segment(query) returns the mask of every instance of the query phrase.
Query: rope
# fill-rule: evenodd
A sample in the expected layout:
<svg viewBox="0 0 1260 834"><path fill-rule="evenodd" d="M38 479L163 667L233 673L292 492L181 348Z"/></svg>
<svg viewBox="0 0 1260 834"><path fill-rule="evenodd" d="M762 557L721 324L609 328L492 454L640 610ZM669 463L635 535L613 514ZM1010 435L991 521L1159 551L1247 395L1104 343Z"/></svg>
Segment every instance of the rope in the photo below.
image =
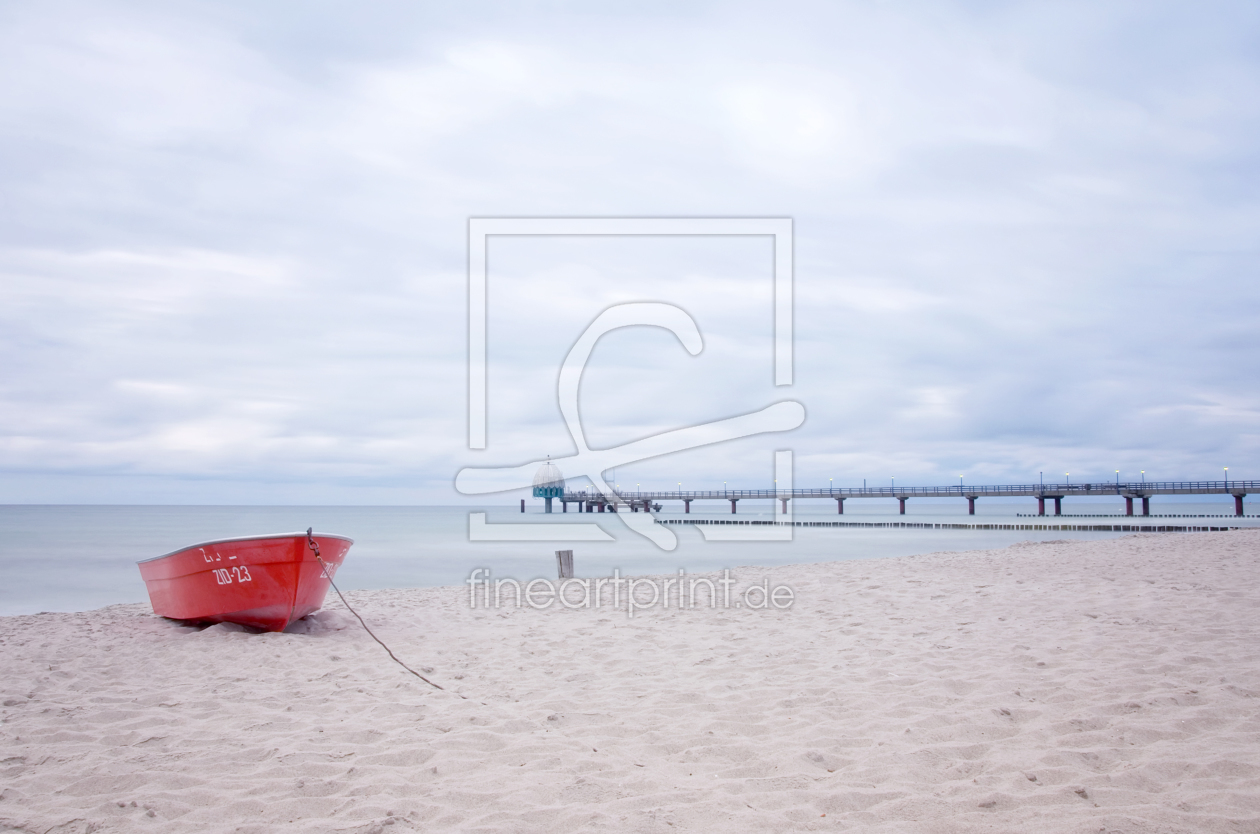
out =
<svg viewBox="0 0 1260 834"><path fill-rule="evenodd" d="M308 546L312 551L316 559L323 567L324 573L344 605L356 618L371 637L384 648L391 659L411 674L438 690L447 691L441 686L433 682L411 668L397 658L389 647L373 633L361 616L350 605L333 580L331 571L320 555L319 545L313 540L313 528L308 528L307 534ZM466 700L466 696L457 693L453 693Z"/></svg>

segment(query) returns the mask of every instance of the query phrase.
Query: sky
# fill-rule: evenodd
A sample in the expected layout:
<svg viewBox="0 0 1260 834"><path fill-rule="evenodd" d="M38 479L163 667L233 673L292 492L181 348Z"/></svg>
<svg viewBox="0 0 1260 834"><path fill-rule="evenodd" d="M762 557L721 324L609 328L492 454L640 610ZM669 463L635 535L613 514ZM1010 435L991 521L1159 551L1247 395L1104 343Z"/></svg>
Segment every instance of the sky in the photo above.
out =
<svg viewBox="0 0 1260 834"><path fill-rule="evenodd" d="M795 400L808 414L799 430L700 448L620 468L615 482L657 488L769 487L775 449L793 450L795 485L1009 483L1090 480L1260 479L1260 274L1260 7L1252 3L579 3L55 2L0 5L0 503L464 504L453 479L462 467L511 466L575 451L556 402L559 365L581 332L610 304L655 300L683 307L701 330L705 349L693 357L665 330L633 327L604 336L583 373L582 420L592 446L606 447ZM468 449L468 224L479 217L773 217L793 220L794 384L776 387L773 377L773 247L768 237L492 237L488 254L489 448Z"/></svg>

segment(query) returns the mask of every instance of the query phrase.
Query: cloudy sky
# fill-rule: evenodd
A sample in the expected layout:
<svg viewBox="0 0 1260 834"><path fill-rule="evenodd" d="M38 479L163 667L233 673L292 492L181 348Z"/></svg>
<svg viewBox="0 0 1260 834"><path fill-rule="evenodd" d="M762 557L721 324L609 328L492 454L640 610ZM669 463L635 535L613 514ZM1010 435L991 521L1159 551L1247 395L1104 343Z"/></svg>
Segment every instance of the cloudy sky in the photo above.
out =
<svg viewBox="0 0 1260 834"><path fill-rule="evenodd" d="M570 345L602 309L623 301L668 301L689 311L706 342L694 358L667 332L638 327L605 336L584 375L582 418L592 445L607 446L796 399L808 421L791 435L743 440L624 467L617 482L690 488L767 485L774 448L794 449L797 485L881 483L1023 483L1071 472L1073 480L1220 478L1260 478L1260 274L1260 7L1253 3L885 3L752 4L126 3L5 3L0 13L0 502L460 503L452 481L460 467L510 465L574 451L556 405L556 372ZM795 385L773 385L771 246L767 238L493 238L489 254L489 449L467 448L467 232L469 217L790 217L795 224Z"/></svg>

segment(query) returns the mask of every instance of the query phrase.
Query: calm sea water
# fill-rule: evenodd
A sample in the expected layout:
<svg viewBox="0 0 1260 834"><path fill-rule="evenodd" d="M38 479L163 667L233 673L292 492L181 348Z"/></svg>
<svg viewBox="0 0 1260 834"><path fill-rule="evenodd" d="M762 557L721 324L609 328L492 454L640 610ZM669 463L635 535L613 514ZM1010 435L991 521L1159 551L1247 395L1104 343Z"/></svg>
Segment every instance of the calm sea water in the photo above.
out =
<svg viewBox="0 0 1260 834"><path fill-rule="evenodd" d="M680 540L676 551L665 552L630 532L611 514L542 514L537 507L523 515L513 507L485 507L490 522L597 522L617 540L609 543L473 543L468 540L468 507L4 506L0 506L0 615L86 610L117 603L148 601L136 562L206 540L307 529L349 536L356 541L337 579L343 589L456 585L465 581L473 567L489 568L496 577L529 578L554 575L554 549L573 548L578 576L605 576L618 567L624 575L686 571L693 573L754 564L765 566L1003 547L1021 540L1110 538L1120 534L1105 533L834 528L797 528L791 543L706 543L695 528L671 526ZM964 501L911 501L906 517L897 516L895 501L849 501L843 521L881 521L1013 523L1035 508L1034 501L979 503L976 517L968 518ZM1177 504L1155 501L1151 512L1182 515L1230 514L1233 506L1220 503ZM833 502L800 500L795 507L796 520L836 520ZM1151 518L1151 523L1260 525L1260 518L1189 519ZM1077 502L1064 507L1070 513L1119 513L1119 504ZM771 502L741 501L740 518L771 518ZM692 518L730 518L726 504L694 504ZM1108 523L1119 519L1064 517L1063 523ZM683 518L679 508L665 507L664 518Z"/></svg>

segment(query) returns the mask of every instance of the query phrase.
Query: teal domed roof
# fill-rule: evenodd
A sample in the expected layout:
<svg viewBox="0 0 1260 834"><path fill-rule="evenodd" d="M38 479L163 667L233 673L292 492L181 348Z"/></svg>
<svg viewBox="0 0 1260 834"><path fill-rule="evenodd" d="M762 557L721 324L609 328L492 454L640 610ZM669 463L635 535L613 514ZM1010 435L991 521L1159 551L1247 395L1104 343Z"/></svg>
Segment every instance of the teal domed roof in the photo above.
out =
<svg viewBox="0 0 1260 834"><path fill-rule="evenodd" d="M533 479L533 487L559 486L563 487L563 476L559 469L548 460L544 465L540 467Z"/></svg>
<svg viewBox="0 0 1260 834"><path fill-rule="evenodd" d="M564 490L564 481L560 470L548 460L544 465L540 467L533 479L533 493L535 497L561 497Z"/></svg>

